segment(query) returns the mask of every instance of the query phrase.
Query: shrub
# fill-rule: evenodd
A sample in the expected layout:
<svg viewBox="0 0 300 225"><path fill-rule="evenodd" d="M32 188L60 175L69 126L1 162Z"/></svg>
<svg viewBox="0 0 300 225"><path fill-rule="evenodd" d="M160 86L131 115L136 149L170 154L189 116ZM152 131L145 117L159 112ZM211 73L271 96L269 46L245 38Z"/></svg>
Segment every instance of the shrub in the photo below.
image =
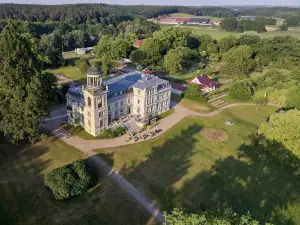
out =
<svg viewBox="0 0 300 225"><path fill-rule="evenodd" d="M126 128L122 126L120 126L115 129L109 128L105 129L99 136L101 138L114 138L124 135L126 132Z"/></svg>
<svg viewBox="0 0 300 225"><path fill-rule="evenodd" d="M196 84L189 84L188 86L187 84L187 89L184 93L184 98L186 98L199 101L200 102L205 102L206 100L206 99L202 94L200 87L200 85Z"/></svg>
<svg viewBox="0 0 300 225"><path fill-rule="evenodd" d="M249 100L252 96L254 91L253 89L253 85L252 81L248 80L244 80L233 84L230 89L229 94L233 98L245 101Z"/></svg>
<svg viewBox="0 0 300 225"><path fill-rule="evenodd" d="M82 74L85 74L86 72L90 66L90 65L87 59L81 59L75 62L76 66Z"/></svg>
<svg viewBox="0 0 300 225"><path fill-rule="evenodd" d="M65 200L70 198L74 196L81 195L86 192L86 191L93 183L92 175L90 170L83 160L75 161L71 164L66 165L66 166L54 169L47 174L44 179L44 185L50 189L56 200Z"/></svg>

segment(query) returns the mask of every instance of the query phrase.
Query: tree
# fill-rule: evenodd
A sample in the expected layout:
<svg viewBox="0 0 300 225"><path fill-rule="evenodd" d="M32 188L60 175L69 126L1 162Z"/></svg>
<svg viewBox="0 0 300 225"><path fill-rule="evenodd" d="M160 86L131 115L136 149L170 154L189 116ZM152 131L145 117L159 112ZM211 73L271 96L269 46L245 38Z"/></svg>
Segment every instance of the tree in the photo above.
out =
<svg viewBox="0 0 300 225"><path fill-rule="evenodd" d="M201 90L200 85L192 83L187 85L187 89L184 93L184 97L190 99L197 100L201 102L205 102L206 100L203 96Z"/></svg>
<svg viewBox="0 0 300 225"><path fill-rule="evenodd" d="M172 74L175 74L182 71L182 67L186 56L188 56L189 52L188 48L180 47L179 48L173 49L172 49L169 51L168 51L167 55L164 56L164 64L163 64L166 71Z"/></svg>
<svg viewBox="0 0 300 225"><path fill-rule="evenodd" d="M63 167L53 169L52 171L45 175L44 181L44 185L49 188L52 192L56 200L65 200L75 196L83 194L88 188L90 188L93 182L93 178L90 170L83 160L74 161L74 162Z"/></svg>
<svg viewBox="0 0 300 225"><path fill-rule="evenodd" d="M281 144L299 158L300 158L300 125L299 127L300 121L300 112L297 110L290 110L288 111L282 111L278 113L271 115L268 121L261 124L258 131L258 134L263 135L269 140L274 141Z"/></svg>
<svg viewBox="0 0 300 225"><path fill-rule="evenodd" d="M105 75L109 74L109 70L111 67L115 67L118 65L120 56L121 57L126 57L128 52L130 48L130 44L124 39L120 38L115 38L111 36L107 35L103 35L100 40L96 48L96 59L100 60L102 65L102 69Z"/></svg>
<svg viewBox="0 0 300 225"><path fill-rule="evenodd" d="M8 139L14 142L25 139L33 141L39 138L39 124L42 117L47 116L50 108L56 102L55 93L55 85L56 79L54 75L50 73L41 73L42 56L37 54L38 51L35 42L28 38L28 35L23 35L18 29L18 23L9 22L0 35L0 53L1 51L0 61L0 129Z"/></svg>
<svg viewBox="0 0 300 225"><path fill-rule="evenodd" d="M288 31L288 24L286 22L282 23L279 27L279 30L282 31Z"/></svg>
<svg viewBox="0 0 300 225"><path fill-rule="evenodd" d="M256 68L256 63L254 59L253 58L253 52L250 46L239 46L239 47L232 49L223 55L223 63L221 69L222 73L228 74L229 75L242 77L247 75L251 72Z"/></svg>
<svg viewBox="0 0 300 225"><path fill-rule="evenodd" d="M225 18L220 24L220 28L226 31L233 32L231 31L236 31L238 24L238 22L236 18Z"/></svg>
<svg viewBox="0 0 300 225"><path fill-rule="evenodd" d="M130 59L132 63L143 64L144 61L146 56L144 52L142 50L138 49L136 50L131 52L130 57Z"/></svg>
<svg viewBox="0 0 300 225"><path fill-rule="evenodd" d="M238 41L236 37L232 35L229 35L225 37L221 39L220 39L219 43L218 43L221 54L222 53L228 52L231 48L235 47L238 43Z"/></svg>
<svg viewBox="0 0 300 225"><path fill-rule="evenodd" d="M286 104L288 107L292 107L297 109L300 110L300 87L298 86L295 87L288 91L288 93L286 95Z"/></svg>
<svg viewBox="0 0 300 225"><path fill-rule="evenodd" d="M192 214L186 213L179 209L175 208L169 213L164 213L165 221L164 225L168 224L171 225L212 225L210 224L219 225L228 225L232 224L241 225L257 225L260 223L259 222L253 219L250 214L246 215L239 215L231 210L227 208L224 212L220 212L220 210L216 212L197 212L197 214Z"/></svg>
<svg viewBox="0 0 300 225"><path fill-rule="evenodd" d="M81 59L75 62L76 66L82 74L85 74L86 72L90 66L90 65L87 59Z"/></svg>
<svg viewBox="0 0 300 225"><path fill-rule="evenodd" d="M234 98L237 99L244 101L245 101L249 100L252 96L254 92L253 88L253 84L252 81L248 80L244 80L237 82L233 84L230 88L229 95Z"/></svg>

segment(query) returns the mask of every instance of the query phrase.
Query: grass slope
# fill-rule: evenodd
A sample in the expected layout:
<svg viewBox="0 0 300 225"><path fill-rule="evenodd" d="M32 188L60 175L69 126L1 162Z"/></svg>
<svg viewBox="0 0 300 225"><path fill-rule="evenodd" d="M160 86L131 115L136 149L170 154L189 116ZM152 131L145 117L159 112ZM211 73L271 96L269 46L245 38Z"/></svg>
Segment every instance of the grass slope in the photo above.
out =
<svg viewBox="0 0 300 225"><path fill-rule="evenodd" d="M48 71L61 76L74 80L84 83L86 82L86 75L81 73L78 69L78 68L71 66L66 66L68 67L63 67L56 69L48 70Z"/></svg>
<svg viewBox="0 0 300 225"><path fill-rule="evenodd" d="M0 212L1 224L10 225L20 224L21 225L60 225L69 224L76 225L121 224L154 224L146 215L142 209L137 206L136 202L119 189L116 186L109 178L105 178L95 187L86 194L63 202L55 201L52 195L43 185L43 178L44 174L54 168L62 166L78 159L84 158L83 154L76 149L67 145L61 141L55 140L36 144L33 146L28 145L26 148L22 145L17 146L7 143L1 138L0 143Z"/></svg>
<svg viewBox="0 0 300 225"><path fill-rule="evenodd" d="M300 218L300 171L282 167L265 157L264 153L252 146L250 142L249 136L257 131L259 124L265 120L277 108L271 107L262 107L258 112L254 106L232 108L212 118L187 118L182 121L158 138L141 143L118 148L114 148L97 151L100 158L104 154L110 156L110 160L115 168L154 201L158 200L164 208L183 207L190 211L204 210L208 208L221 207L231 207L238 212L245 214L249 211L256 218L262 222L269 221L275 224L300 224ZM202 137L200 131L204 128L212 128L225 131L229 139L223 142L214 142ZM237 124L232 127L224 125L227 120L233 121Z"/></svg>

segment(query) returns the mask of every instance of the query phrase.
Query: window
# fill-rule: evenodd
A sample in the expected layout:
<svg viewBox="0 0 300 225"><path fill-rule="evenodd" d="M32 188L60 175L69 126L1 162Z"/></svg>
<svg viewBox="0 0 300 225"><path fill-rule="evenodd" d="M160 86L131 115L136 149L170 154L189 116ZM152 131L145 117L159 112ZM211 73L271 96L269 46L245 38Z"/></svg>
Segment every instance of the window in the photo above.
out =
<svg viewBox="0 0 300 225"><path fill-rule="evenodd" d="M103 127L103 120L100 120L100 127Z"/></svg>
<svg viewBox="0 0 300 225"><path fill-rule="evenodd" d="M147 105L151 104L150 103L150 98L147 98Z"/></svg>
<svg viewBox="0 0 300 225"><path fill-rule="evenodd" d="M97 99L97 103L99 109L100 108L102 107L102 98L101 97Z"/></svg>
<svg viewBox="0 0 300 225"><path fill-rule="evenodd" d="M151 99L151 103L155 102L154 101L154 97L152 95Z"/></svg>
<svg viewBox="0 0 300 225"><path fill-rule="evenodd" d="M124 100L120 101L120 106L123 106L123 101Z"/></svg>
<svg viewBox="0 0 300 225"><path fill-rule="evenodd" d="M127 102L130 103L131 103L131 99L128 99Z"/></svg>
<svg viewBox="0 0 300 225"><path fill-rule="evenodd" d="M137 103L140 104L140 100L138 98Z"/></svg>
<svg viewBox="0 0 300 225"><path fill-rule="evenodd" d="M91 117L91 114L89 110L88 113L88 117Z"/></svg>
<svg viewBox="0 0 300 225"><path fill-rule="evenodd" d="M140 90L138 90L138 94L140 94Z"/></svg>
<svg viewBox="0 0 300 225"><path fill-rule="evenodd" d="M91 101L90 97L87 98L88 104L88 106L91 107Z"/></svg>
<svg viewBox="0 0 300 225"><path fill-rule="evenodd" d="M116 109L115 114L115 118L118 118L118 111Z"/></svg>
<svg viewBox="0 0 300 225"><path fill-rule="evenodd" d="M170 92L167 92L167 96L169 97L170 96Z"/></svg>
<svg viewBox="0 0 300 225"><path fill-rule="evenodd" d="M138 106L137 111L137 113L140 113L140 108Z"/></svg>
<svg viewBox="0 0 300 225"><path fill-rule="evenodd" d="M88 120L88 125L90 128L91 125L90 120Z"/></svg>
<svg viewBox="0 0 300 225"><path fill-rule="evenodd" d="M116 102L115 105L116 108L118 108L118 102Z"/></svg>
<svg viewBox="0 0 300 225"><path fill-rule="evenodd" d="M123 115L123 109L120 109L120 115Z"/></svg>
<svg viewBox="0 0 300 225"><path fill-rule="evenodd" d="M99 112L99 118L100 118L104 116L104 112L102 111L103 112Z"/></svg>
<svg viewBox="0 0 300 225"><path fill-rule="evenodd" d="M108 111L110 111L110 105L108 105Z"/></svg>

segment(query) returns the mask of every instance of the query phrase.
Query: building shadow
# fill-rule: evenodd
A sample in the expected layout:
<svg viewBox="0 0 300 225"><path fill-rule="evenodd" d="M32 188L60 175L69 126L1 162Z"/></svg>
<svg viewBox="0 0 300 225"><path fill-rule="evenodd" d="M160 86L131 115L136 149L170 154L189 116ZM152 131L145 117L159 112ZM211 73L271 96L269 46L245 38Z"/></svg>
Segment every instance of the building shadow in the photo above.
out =
<svg viewBox="0 0 300 225"><path fill-rule="evenodd" d="M199 133L204 128L200 125L191 125L186 128L181 130L179 134L166 141L161 145L152 147L151 154L146 156L146 160L140 163L133 163L129 166L125 166L118 171L124 176L152 201L154 203L164 209L168 208L172 208L176 206L173 201L174 189L171 187L184 176L186 175L188 170L191 165L191 158L194 153L192 150L194 145L198 141L194 135ZM156 198L161 201L157 203Z"/></svg>

